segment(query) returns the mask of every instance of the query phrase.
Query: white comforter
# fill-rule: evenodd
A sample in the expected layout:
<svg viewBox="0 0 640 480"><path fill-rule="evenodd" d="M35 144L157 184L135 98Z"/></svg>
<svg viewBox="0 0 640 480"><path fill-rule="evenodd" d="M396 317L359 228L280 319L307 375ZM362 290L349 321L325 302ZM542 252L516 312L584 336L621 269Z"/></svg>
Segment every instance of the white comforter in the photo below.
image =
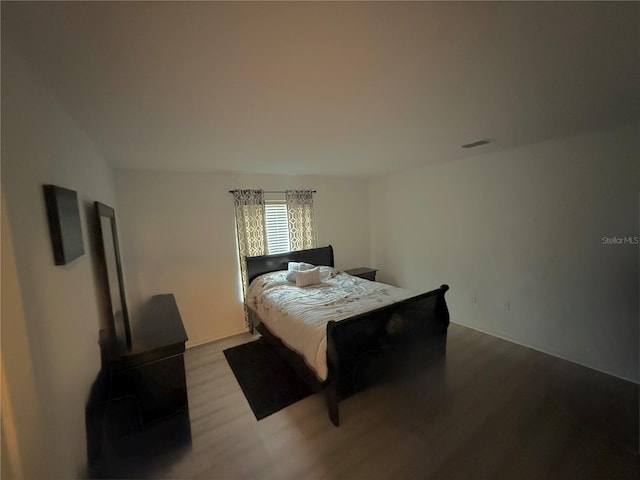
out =
<svg viewBox="0 0 640 480"><path fill-rule="evenodd" d="M415 293L404 289L377 282L373 282L352 276L330 267L320 267L322 283L305 287L297 287L295 283L286 281L286 271L271 272L257 277L249 286L246 299L247 305L257 313L271 333L277 336L290 348L303 356L307 364L322 382L327 378L326 346L326 326L329 320L337 321L412 297Z"/></svg>

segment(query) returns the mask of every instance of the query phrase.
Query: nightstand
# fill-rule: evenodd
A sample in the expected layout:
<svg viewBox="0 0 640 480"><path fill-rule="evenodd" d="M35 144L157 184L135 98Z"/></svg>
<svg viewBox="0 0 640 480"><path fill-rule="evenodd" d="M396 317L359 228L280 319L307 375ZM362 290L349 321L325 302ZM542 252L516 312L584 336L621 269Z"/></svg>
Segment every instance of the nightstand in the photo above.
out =
<svg viewBox="0 0 640 480"><path fill-rule="evenodd" d="M352 269L348 270L345 270L345 273L365 279L375 281L376 271L378 270L367 267L361 267Z"/></svg>

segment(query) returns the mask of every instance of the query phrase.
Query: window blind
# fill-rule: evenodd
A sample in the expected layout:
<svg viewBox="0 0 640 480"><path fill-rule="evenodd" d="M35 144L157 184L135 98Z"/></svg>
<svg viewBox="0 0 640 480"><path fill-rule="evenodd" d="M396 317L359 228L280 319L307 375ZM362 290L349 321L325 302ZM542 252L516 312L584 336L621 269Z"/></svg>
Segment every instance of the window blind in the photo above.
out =
<svg viewBox="0 0 640 480"><path fill-rule="evenodd" d="M265 203L265 215L268 249L268 253L272 254L288 252L290 249L287 210L286 204L282 203Z"/></svg>

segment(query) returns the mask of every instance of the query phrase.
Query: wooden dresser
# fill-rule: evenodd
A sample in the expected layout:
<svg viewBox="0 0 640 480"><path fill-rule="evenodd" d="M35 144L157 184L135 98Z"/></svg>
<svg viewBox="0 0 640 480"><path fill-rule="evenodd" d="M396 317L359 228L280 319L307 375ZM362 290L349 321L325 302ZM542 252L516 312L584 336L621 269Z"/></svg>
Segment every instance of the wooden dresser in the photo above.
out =
<svg viewBox="0 0 640 480"><path fill-rule="evenodd" d="M165 294L151 297L132 324L132 345L130 349L124 348L116 349L116 353L109 362L109 369L111 377L111 392L108 400L114 400L129 395L135 397L140 407L140 423L143 427L152 422L159 420L188 407L184 359L185 343L188 339L173 294Z"/></svg>

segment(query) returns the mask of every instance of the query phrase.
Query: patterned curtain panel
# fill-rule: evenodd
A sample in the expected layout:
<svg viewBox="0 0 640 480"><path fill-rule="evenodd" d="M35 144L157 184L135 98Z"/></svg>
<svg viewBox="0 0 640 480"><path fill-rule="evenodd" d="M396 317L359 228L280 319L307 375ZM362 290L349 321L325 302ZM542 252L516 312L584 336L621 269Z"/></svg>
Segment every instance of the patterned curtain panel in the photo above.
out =
<svg viewBox="0 0 640 480"><path fill-rule="evenodd" d="M264 194L262 190L235 190L233 192L237 236L243 293L243 298L245 297L247 286L247 276L245 258L250 256L263 255L267 253L267 240L265 222L265 209ZM250 329L248 310L245 305L245 322Z"/></svg>
<svg viewBox="0 0 640 480"><path fill-rule="evenodd" d="M317 246L317 238L313 200L313 191L309 190L287 190L285 194L289 227L290 243L290 247L292 251L314 248Z"/></svg>

